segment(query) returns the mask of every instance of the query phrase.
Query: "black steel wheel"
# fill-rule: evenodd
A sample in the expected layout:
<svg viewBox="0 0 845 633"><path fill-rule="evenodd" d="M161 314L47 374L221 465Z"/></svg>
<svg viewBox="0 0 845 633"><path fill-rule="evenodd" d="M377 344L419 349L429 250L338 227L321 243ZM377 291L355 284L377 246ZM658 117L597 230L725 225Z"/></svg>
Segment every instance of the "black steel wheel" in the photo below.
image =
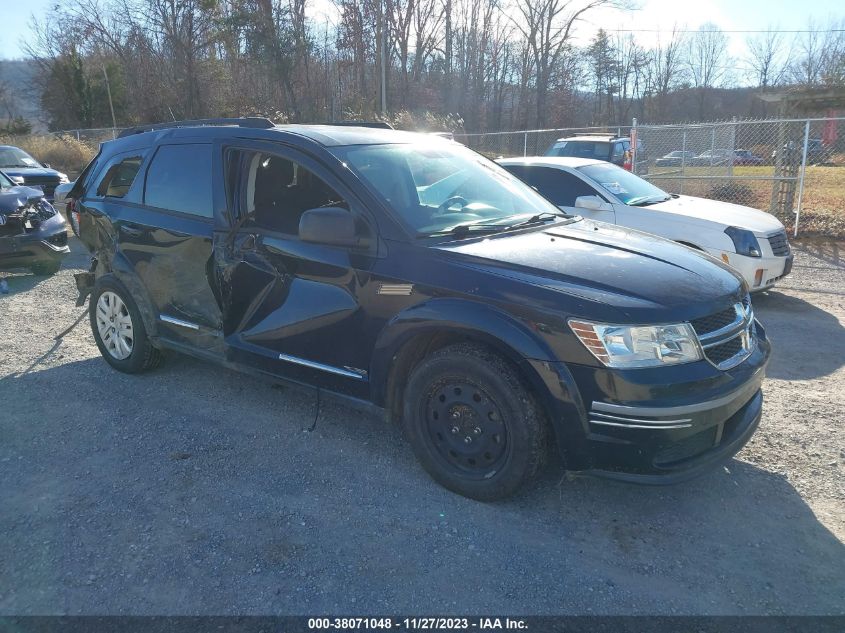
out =
<svg viewBox="0 0 845 633"><path fill-rule="evenodd" d="M500 406L481 386L469 383L466 379L455 378L432 384L430 389L420 403L424 410L418 413L424 418L429 440L434 448L436 456L443 461L444 466L468 477L482 479L490 473L499 470L507 459L509 450L508 433Z"/></svg>
<svg viewBox="0 0 845 633"><path fill-rule="evenodd" d="M535 475L541 465L545 447L545 421L529 390L523 383L512 365L485 347L472 344L458 344L439 350L422 361L412 372L407 383L404 400L403 427L418 459L431 476L443 486L467 497L487 501L509 497Z"/></svg>

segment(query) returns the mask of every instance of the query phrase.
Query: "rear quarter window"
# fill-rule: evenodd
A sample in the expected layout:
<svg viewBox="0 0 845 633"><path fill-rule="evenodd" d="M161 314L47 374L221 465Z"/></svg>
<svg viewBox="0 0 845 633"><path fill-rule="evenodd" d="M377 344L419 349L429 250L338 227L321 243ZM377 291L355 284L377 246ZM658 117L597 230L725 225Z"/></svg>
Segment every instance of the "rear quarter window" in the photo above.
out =
<svg viewBox="0 0 845 633"><path fill-rule="evenodd" d="M133 155L124 157L115 157L105 169L104 174L97 185L96 192L96 197L124 198L129 191L135 179L143 161L143 155Z"/></svg>
<svg viewBox="0 0 845 633"><path fill-rule="evenodd" d="M144 197L144 204L157 208L209 218L213 217L212 177L212 146L208 144L161 145L152 160L147 172Z"/></svg>

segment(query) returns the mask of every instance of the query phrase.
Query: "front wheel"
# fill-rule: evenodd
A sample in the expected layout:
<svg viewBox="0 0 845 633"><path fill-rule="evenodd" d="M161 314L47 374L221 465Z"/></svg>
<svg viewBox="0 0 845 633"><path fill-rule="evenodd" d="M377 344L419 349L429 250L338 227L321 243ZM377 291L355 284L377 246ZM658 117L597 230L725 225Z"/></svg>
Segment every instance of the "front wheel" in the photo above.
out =
<svg viewBox="0 0 845 633"><path fill-rule="evenodd" d="M89 312L91 326L95 341L104 359L114 368L125 373L137 373L156 367L161 360L161 352L152 345L135 302L123 285L113 279L106 278L99 281L90 297Z"/></svg>
<svg viewBox="0 0 845 633"><path fill-rule="evenodd" d="M471 344L458 344L439 350L421 362L412 372L405 391L403 425L416 456L432 478L445 487L464 496L484 501L493 501L509 497L535 476L544 458L546 426L540 410L513 367L503 359L484 347Z"/></svg>

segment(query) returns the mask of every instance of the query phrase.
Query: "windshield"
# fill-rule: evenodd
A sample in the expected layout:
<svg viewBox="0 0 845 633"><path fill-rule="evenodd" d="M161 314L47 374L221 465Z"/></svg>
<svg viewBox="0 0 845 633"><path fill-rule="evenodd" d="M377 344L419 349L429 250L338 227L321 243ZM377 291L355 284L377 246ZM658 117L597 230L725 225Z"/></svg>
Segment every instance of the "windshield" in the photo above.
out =
<svg viewBox="0 0 845 633"><path fill-rule="evenodd" d="M0 168L27 167L40 167L40 164L33 158L21 149L14 147L2 147L0 150Z"/></svg>
<svg viewBox="0 0 845 633"><path fill-rule="evenodd" d="M556 143L548 153L551 156L576 157L594 159L606 160L610 152L610 142L581 141L561 141Z"/></svg>
<svg viewBox="0 0 845 633"><path fill-rule="evenodd" d="M15 186L13 182L4 174L0 171L0 189L7 188Z"/></svg>
<svg viewBox="0 0 845 633"><path fill-rule="evenodd" d="M434 139L423 142L404 144L348 146L335 149L335 154L403 219L417 234L424 235L448 231L460 225L495 225L506 220L517 220L521 217L547 213L561 215L559 210L536 192L493 162L459 144Z"/></svg>
<svg viewBox="0 0 845 633"><path fill-rule="evenodd" d="M577 168L582 173L599 184L625 204L636 205L665 201L672 196L645 180L618 166L608 163L601 164L593 164Z"/></svg>

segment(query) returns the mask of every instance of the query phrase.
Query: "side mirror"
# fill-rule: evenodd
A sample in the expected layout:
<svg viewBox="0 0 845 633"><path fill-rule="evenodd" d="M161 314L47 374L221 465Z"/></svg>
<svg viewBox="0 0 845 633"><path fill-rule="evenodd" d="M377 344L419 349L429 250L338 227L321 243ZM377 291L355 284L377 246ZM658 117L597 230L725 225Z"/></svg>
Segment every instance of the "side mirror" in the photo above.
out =
<svg viewBox="0 0 845 633"><path fill-rule="evenodd" d="M595 211L608 211L612 210L611 205L603 200L602 198L597 195L589 195L585 196L580 196L576 198L574 207Z"/></svg>
<svg viewBox="0 0 845 633"><path fill-rule="evenodd" d="M359 246L360 240L356 232L354 218L349 210L337 207L322 207L305 211L300 218L299 229L299 236L302 241L339 246Z"/></svg>

